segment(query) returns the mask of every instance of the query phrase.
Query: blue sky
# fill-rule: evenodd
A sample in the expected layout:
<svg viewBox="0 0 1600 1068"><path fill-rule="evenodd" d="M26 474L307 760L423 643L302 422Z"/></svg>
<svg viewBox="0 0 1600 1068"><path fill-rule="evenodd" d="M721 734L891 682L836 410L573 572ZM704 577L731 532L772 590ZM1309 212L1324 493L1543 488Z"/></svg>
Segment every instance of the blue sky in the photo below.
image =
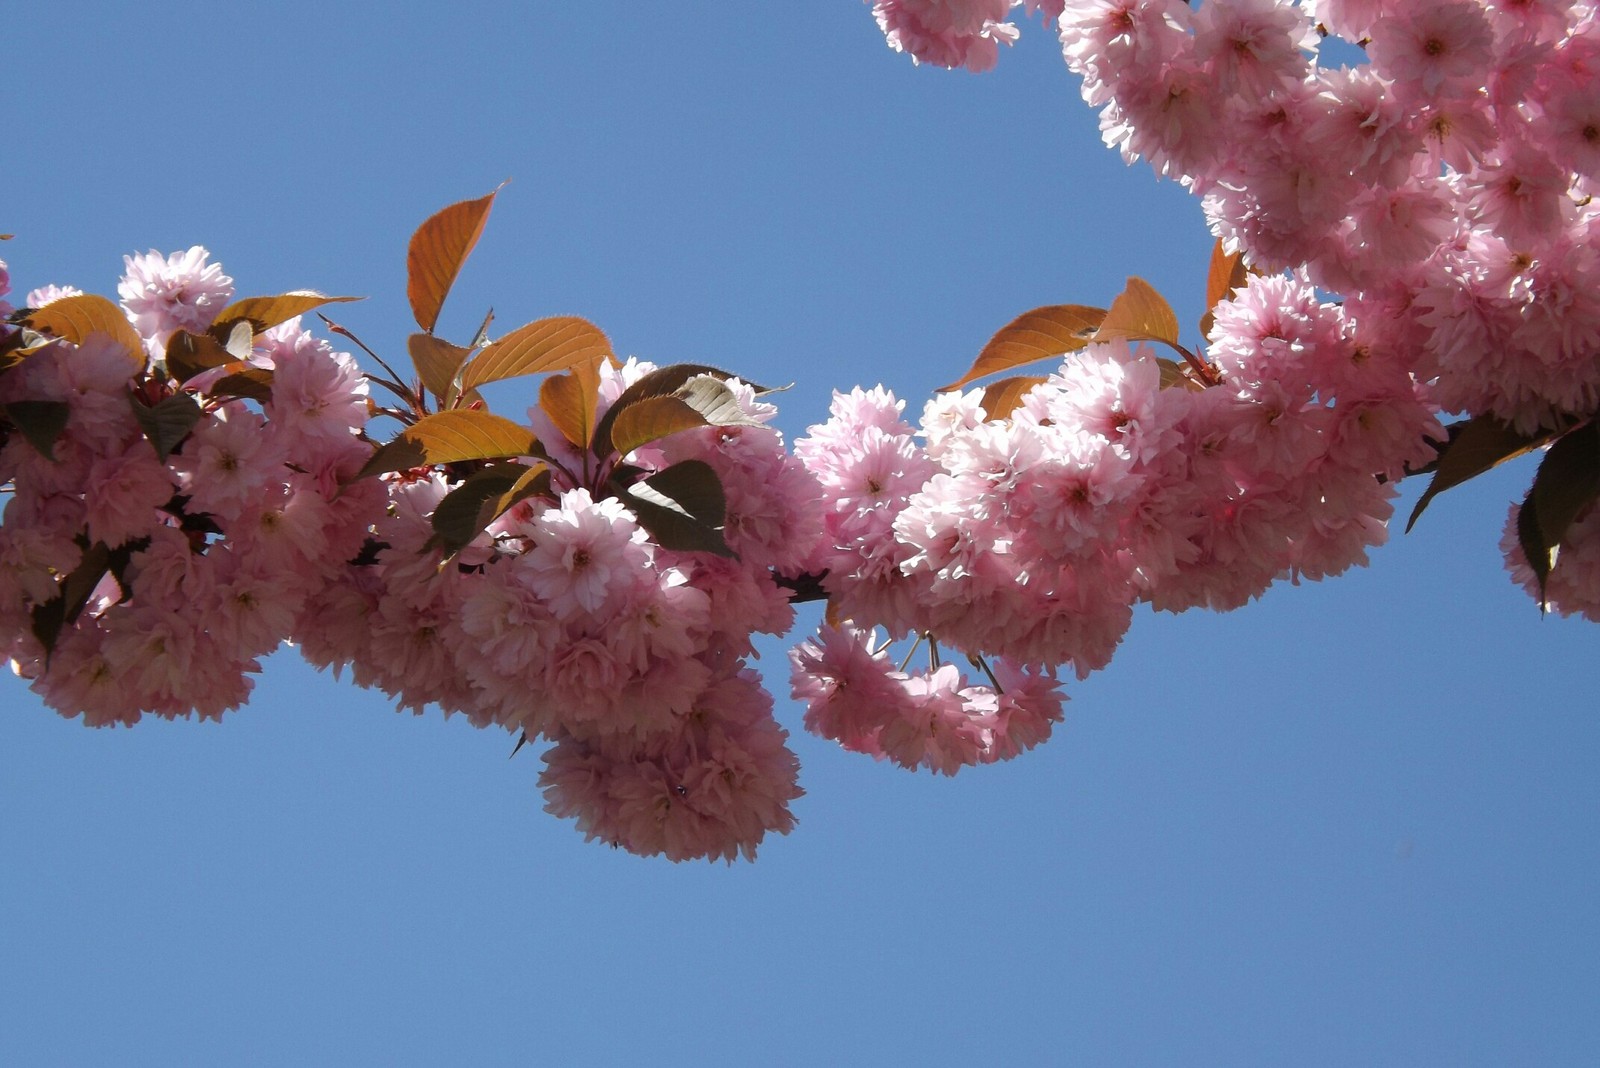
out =
<svg viewBox="0 0 1600 1068"><path fill-rule="evenodd" d="M1376 553L1373 567L1321 585L1284 586L1235 614L1141 615L1110 669L1072 688L1067 723L1044 749L949 780L910 775L805 736L794 704L778 701L803 766L796 832L767 842L754 866L671 865L597 847L540 809L537 756L459 721L395 715L382 697L315 674L287 651L272 658L250 705L221 724L145 722L133 730L91 731L44 710L18 680L0 681L0 1059L15 1064L1330 1064L1593 1064L1600 1046L1600 730L1593 625L1541 616L1504 575L1496 545L1507 506L1532 476L1527 460L1437 499L1416 531ZM123 253L205 244L247 294L302 288L369 295L338 317L386 355L405 349L404 243L426 214L510 180L440 327L464 338L491 304L504 328L548 314L582 314L604 327L620 354L711 363L795 387L777 399L789 435L822 418L831 389L882 381L917 405L1016 313L1047 302L1105 303L1138 273L1196 322L1210 240L1191 198L1105 150L1049 35L1034 26L987 77L918 68L888 51L860 2L783 5L309 4L71 5L10 26L12 149L0 181L4 251L19 291L50 281L113 294ZM785 692L784 640L763 645L769 687Z"/></svg>

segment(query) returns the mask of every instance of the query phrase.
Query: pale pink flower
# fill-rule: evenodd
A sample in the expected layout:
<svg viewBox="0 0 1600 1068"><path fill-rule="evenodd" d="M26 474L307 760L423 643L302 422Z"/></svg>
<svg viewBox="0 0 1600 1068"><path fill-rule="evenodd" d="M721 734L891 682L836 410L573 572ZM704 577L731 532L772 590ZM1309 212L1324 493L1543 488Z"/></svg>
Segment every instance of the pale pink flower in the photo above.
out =
<svg viewBox="0 0 1600 1068"><path fill-rule="evenodd" d="M203 247L195 246L184 252L176 252L165 258L153 250L145 254L125 256L125 273L118 286L122 305L139 334L155 349L162 347L174 331L202 332L209 326L233 295L233 279L223 274L220 265L207 262L209 254Z"/></svg>

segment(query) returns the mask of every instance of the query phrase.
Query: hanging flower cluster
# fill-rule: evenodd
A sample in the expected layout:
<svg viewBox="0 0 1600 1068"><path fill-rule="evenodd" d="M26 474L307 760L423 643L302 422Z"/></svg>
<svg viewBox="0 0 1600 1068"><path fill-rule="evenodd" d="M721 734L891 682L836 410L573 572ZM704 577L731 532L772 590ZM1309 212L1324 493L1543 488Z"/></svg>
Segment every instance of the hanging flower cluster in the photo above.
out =
<svg viewBox="0 0 1600 1068"><path fill-rule="evenodd" d="M1345 310L1368 357L1425 381L1441 410L1471 417L1452 431L1433 490L1448 488L1503 459L1594 425L1600 396L1600 212L1593 199L1600 177L1600 20L1593 2L1493 4L1476 0L1210 0L1196 7L1177 0L1069 0L1054 11L1067 65L1083 77L1083 99L1099 109L1105 142L1188 186L1202 200L1214 232L1258 270L1298 269L1310 283L1343 295ZM1551 568L1594 553L1592 526L1578 522L1600 494L1600 459L1588 458L1575 473L1568 463L1542 467L1512 529L1537 596L1547 581L1567 590L1566 604L1593 604L1600 596L1586 577L1554 578ZM1363 49L1366 61L1354 66L1320 66L1326 34ZM952 0L928 5L953 25L989 12L981 3ZM934 49L919 58L953 67Z"/></svg>

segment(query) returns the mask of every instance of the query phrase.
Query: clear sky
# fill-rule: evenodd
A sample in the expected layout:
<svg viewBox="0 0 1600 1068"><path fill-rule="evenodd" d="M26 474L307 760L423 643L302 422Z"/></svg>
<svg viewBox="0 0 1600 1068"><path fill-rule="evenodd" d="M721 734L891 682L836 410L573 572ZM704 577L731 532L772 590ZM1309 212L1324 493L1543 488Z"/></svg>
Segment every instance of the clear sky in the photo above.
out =
<svg viewBox="0 0 1600 1068"><path fill-rule="evenodd" d="M755 865L676 865L612 852L541 811L537 755L458 720L395 715L382 697L312 672L287 650L270 660L250 705L220 724L146 722L131 730L91 731L46 711L17 679L0 680L0 1064L764 1064L1578 1065L1600 1063L1600 722L1595 625L1546 617L1506 579L1496 546L1507 506L1533 474L1527 461L1444 496L1365 570L1321 585L1283 586L1236 614L1141 615L1110 669L1072 688L1067 722L1048 745L1013 762L937 779L875 764L804 734L786 693L785 640L764 644L766 674L803 765L797 830L766 842ZM794 388L777 399L790 436L823 417L831 389L882 381L912 402L959 374L996 327L1040 303L1106 303L1138 273L1196 322L1210 241L1194 201L1106 151L1049 34L1034 26L987 77L918 68L886 49L863 3L707 4L57 4L7 26L9 147L0 176L0 248L20 292L50 281L112 295L124 253L205 244L247 295L303 288L370 296L337 315L383 353L404 358L404 245L425 215L509 180L440 328L464 339L491 304L503 328L553 313L591 317L624 355L711 363Z"/></svg>

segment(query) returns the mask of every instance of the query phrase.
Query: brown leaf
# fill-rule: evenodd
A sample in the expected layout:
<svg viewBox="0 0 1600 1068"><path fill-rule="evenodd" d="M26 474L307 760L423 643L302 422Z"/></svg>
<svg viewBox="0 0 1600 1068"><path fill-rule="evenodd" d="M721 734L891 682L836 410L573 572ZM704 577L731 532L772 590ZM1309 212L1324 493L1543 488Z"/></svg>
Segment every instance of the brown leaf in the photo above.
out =
<svg viewBox="0 0 1600 1068"><path fill-rule="evenodd" d="M70 416L70 408L67 402L42 400L32 401L14 401L0 409L0 415L4 416L43 457L54 462L53 445L65 429Z"/></svg>
<svg viewBox="0 0 1600 1068"><path fill-rule="evenodd" d="M607 456L615 451L610 430L618 417L633 404L646 398L672 395L691 379L700 375L707 375L720 380L735 378L734 374L706 365L684 363L671 365L647 373L625 389L602 417L593 434L593 453L599 457ZM752 385L752 389L758 394L774 392L768 388Z"/></svg>
<svg viewBox="0 0 1600 1068"><path fill-rule="evenodd" d="M1086 346L1107 313L1105 309L1076 305L1059 305L1036 308L1019 316L996 333L984 347L966 374L940 390L956 390L978 378L1039 360L1058 357Z"/></svg>
<svg viewBox="0 0 1600 1068"><path fill-rule="evenodd" d="M407 290L415 321L424 332L432 333L443 304L462 266L481 235L497 191L484 197L451 205L427 219L412 236L407 255Z"/></svg>
<svg viewBox="0 0 1600 1068"><path fill-rule="evenodd" d="M749 416L739 403L737 395L722 381L707 374L690 377L670 395L642 398L624 405L614 405L619 412L608 431L611 447L617 455L625 455L635 449L680 431L705 426L761 426L760 422Z"/></svg>
<svg viewBox="0 0 1600 1068"><path fill-rule="evenodd" d="M174 333L167 341L165 362L168 373L181 384L203 372L240 361L236 353L228 349L222 342L208 334L192 334L181 330Z"/></svg>
<svg viewBox="0 0 1600 1068"><path fill-rule="evenodd" d="M1159 340L1174 346L1178 343L1179 327L1175 313L1160 294L1140 278L1130 276L1124 291L1114 301L1094 335L1094 341L1125 340Z"/></svg>
<svg viewBox="0 0 1600 1068"><path fill-rule="evenodd" d="M587 448L594 426L598 400L597 377L592 386L584 381L575 371L548 377L541 384L539 406L572 445L580 449Z"/></svg>
<svg viewBox="0 0 1600 1068"><path fill-rule="evenodd" d="M1214 308L1218 303L1231 297L1233 291L1245 285L1249 274L1244 264L1242 252L1225 253L1222 240L1218 239L1214 246L1209 266L1206 289L1206 311L1199 324L1202 337L1207 337L1214 322Z"/></svg>
<svg viewBox="0 0 1600 1068"><path fill-rule="evenodd" d="M471 350L454 345L430 334L416 332L408 340L408 348L416 371L423 384L444 406L454 402L455 379Z"/></svg>
<svg viewBox="0 0 1600 1068"><path fill-rule="evenodd" d="M328 296L311 291L292 291L281 295L245 298L234 302L223 309L208 332L220 341L225 341L233 326L240 322L248 322L254 332L259 333L279 325L299 315L330 303L358 301L364 298L349 296Z"/></svg>
<svg viewBox="0 0 1600 1068"><path fill-rule="evenodd" d="M130 394L129 399L136 420L154 448L158 458L164 463L203 416L202 408L191 395L179 392L168 396L153 405L147 405Z"/></svg>
<svg viewBox="0 0 1600 1068"><path fill-rule="evenodd" d="M1047 381L1043 376L1014 376L995 382L987 386L980 402L989 421L1008 419L1031 390Z"/></svg>
<svg viewBox="0 0 1600 1068"><path fill-rule="evenodd" d="M540 462L530 466L508 462L492 465L472 474L442 499L430 519L434 532L429 544L441 547L451 557L471 542L488 526L522 499L549 491L551 475L548 468Z"/></svg>
<svg viewBox="0 0 1600 1068"><path fill-rule="evenodd" d="M596 365L611 354L611 346L605 335L597 326L579 317L561 316L537 320L513 331L489 345L462 369L460 387L463 392L491 382L514 377L575 369L587 364Z"/></svg>
<svg viewBox="0 0 1600 1068"><path fill-rule="evenodd" d="M212 384L206 392L211 396L228 396L245 398L265 403L271 399L273 371L265 368L241 364L240 369L222 377Z"/></svg>
<svg viewBox="0 0 1600 1068"><path fill-rule="evenodd" d="M701 461L687 459L627 487L625 502L658 545L676 551L701 551L731 557L735 555L724 539L722 529L726 514L725 493L713 468Z"/></svg>
<svg viewBox="0 0 1600 1068"><path fill-rule="evenodd" d="M127 351L130 359L141 369L145 366L146 357L141 338L120 308L105 298L90 293L58 299L29 313L21 322L30 328L80 345L93 333L105 333Z"/></svg>
<svg viewBox="0 0 1600 1068"><path fill-rule="evenodd" d="M356 479L431 464L441 464L471 460L489 460L534 455L538 441L530 429L483 410L450 410L425 417L401 432L395 439L379 448L357 475Z"/></svg>
<svg viewBox="0 0 1600 1068"><path fill-rule="evenodd" d="M1524 434L1486 413L1452 425L1448 442L1441 448L1432 479L1412 511L1405 528L1408 533L1433 498L1445 491L1541 445L1554 435L1550 430Z"/></svg>
<svg viewBox="0 0 1600 1068"><path fill-rule="evenodd" d="M1535 514L1537 528L1544 541L1546 569L1554 564L1555 554L1572 523L1582 511L1600 498L1600 424L1590 422L1564 435L1553 444L1541 462L1527 499Z"/></svg>

